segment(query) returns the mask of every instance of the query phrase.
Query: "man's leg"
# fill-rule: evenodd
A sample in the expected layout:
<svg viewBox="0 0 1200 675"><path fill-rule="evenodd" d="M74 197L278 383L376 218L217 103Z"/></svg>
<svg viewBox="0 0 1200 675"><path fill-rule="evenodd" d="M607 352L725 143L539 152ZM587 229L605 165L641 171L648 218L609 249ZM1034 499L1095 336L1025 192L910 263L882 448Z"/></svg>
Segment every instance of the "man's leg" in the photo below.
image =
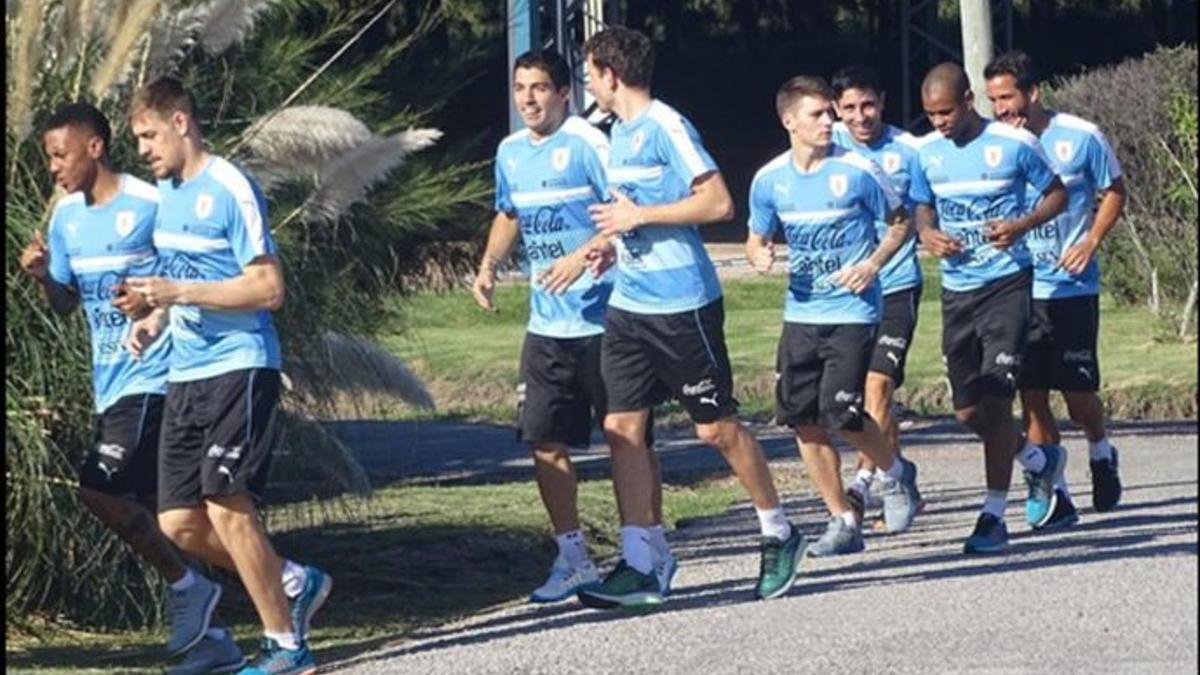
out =
<svg viewBox="0 0 1200 675"><path fill-rule="evenodd" d="M245 586L269 636L280 635L295 635L297 629L293 625L282 583L283 559L276 554L256 513L253 500L248 494L240 494L208 497L205 501L205 511L213 529L229 554L240 578Z"/></svg>
<svg viewBox="0 0 1200 675"><path fill-rule="evenodd" d="M1105 425L1103 404L1097 393L1090 391L1063 391L1063 396L1066 402L1070 419L1082 428L1088 441L1094 443L1106 438L1107 434Z"/></svg>
<svg viewBox="0 0 1200 675"><path fill-rule="evenodd" d="M1022 389L1020 393L1022 408L1022 414L1028 442L1039 445L1061 445L1060 433L1050 407L1049 390Z"/></svg>
<svg viewBox="0 0 1200 675"><path fill-rule="evenodd" d="M129 499L118 497L85 487L79 487L79 497L89 510L124 541L168 582L174 582L183 577L187 569L186 564L156 524L154 516L141 505Z"/></svg>
<svg viewBox="0 0 1200 675"><path fill-rule="evenodd" d="M158 513L158 524L164 534L180 549L206 563L236 573L237 568L223 542L214 529L206 509L202 506L169 508Z"/></svg>
<svg viewBox="0 0 1200 675"><path fill-rule="evenodd" d="M657 464L645 442L645 430L649 412L647 408L638 411L607 413L604 422L605 436L610 447L614 491L622 525L650 527L660 523L655 518L654 496L657 473L654 468Z"/></svg>
<svg viewBox="0 0 1200 675"><path fill-rule="evenodd" d="M568 446L561 443L534 443L532 447L535 469L535 474L540 496L549 516L555 533L560 534L580 529L577 507L577 476L570 458Z"/></svg>
<svg viewBox="0 0 1200 675"><path fill-rule="evenodd" d="M734 417L724 417L713 422L695 424L698 439L715 447L724 457L746 491L755 507L762 510L778 508L780 503L766 459L761 447L755 436Z"/></svg>
<svg viewBox="0 0 1200 675"><path fill-rule="evenodd" d="M806 426L795 427L797 444L808 475L816 487L830 514L836 518L845 513L854 513L842 485L840 469L840 458L826 432L820 426Z"/></svg>

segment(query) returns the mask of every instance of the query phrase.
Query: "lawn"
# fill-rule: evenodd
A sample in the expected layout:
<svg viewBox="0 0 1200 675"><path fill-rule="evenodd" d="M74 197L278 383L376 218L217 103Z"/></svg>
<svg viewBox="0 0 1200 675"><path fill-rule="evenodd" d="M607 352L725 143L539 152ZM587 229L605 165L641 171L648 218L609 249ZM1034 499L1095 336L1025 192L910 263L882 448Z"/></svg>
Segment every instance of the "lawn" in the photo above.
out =
<svg viewBox="0 0 1200 675"><path fill-rule="evenodd" d="M527 285L515 282L497 288L497 313L479 311L466 290L438 294L422 293L405 300L401 308L406 329L382 338L383 346L413 367L434 393L441 415L462 416L508 423L516 412L512 391L517 379L517 363L528 310ZM1176 417L1193 415L1197 379L1195 343L1161 339L1156 319L1146 308L1119 306L1108 296L1102 296L1099 354L1103 377L1102 393L1113 417ZM738 394L749 416L770 414L775 349L780 331L784 276L738 278L723 282L726 302L726 333ZM916 337L909 357L907 379L898 399L921 413L949 413L948 394L940 353L940 277L934 260L923 260L926 280ZM412 414L401 411L393 414L402 417Z"/></svg>

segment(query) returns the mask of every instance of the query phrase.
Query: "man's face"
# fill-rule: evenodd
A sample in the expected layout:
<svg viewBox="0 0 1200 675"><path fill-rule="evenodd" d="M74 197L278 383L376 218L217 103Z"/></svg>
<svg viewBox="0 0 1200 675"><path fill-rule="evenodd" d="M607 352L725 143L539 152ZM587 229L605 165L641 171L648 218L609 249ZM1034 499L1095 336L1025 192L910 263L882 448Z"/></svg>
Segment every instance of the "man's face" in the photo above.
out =
<svg viewBox="0 0 1200 675"><path fill-rule="evenodd" d="M953 139L959 137L965 129L968 119L970 109L973 102L972 95L969 91L958 101L951 87L943 86L934 86L922 92L922 102L924 110L932 126L945 137Z"/></svg>
<svg viewBox="0 0 1200 675"><path fill-rule="evenodd" d="M995 118L1007 124L1020 128L1024 127L1027 121L1031 106L1035 99L1031 94L1022 91L1017 85L1016 77L1009 74L1002 74L987 80L986 85L987 95L993 105L994 114Z"/></svg>
<svg viewBox="0 0 1200 675"><path fill-rule="evenodd" d="M849 88L844 90L836 102L836 109L840 118L846 126L855 140L860 143L871 143L879 137L883 128L882 116L884 100L883 95L870 89Z"/></svg>
<svg viewBox="0 0 1200 675"><path fill-rule="evenodd" d="M539 136L546 136L556 131L566 117L570 91L568 87L556 89L548 73L541 69L534 67L527 68L521 67L514 72L513 85L513 94L514 102L526 127Z"/></svg>
<svg viewBox="0 0 1200 675"><path fill-rule="evenodd" d="M834 121L833 103L825 98L814 96L804 96L792 104L782 117L783 125L788 131L793 143L808 147L828 147L832 141L832 128Z"/></svg>
<svg viewBox="0 0 1200 675"><path fill-rule="evenodd" d="M130 126L137 140L138 152L141 157L146 160L153 175L159 179L178 175L184 166L184 149L187 118L182 112L175 112L167 116L152 110L140 110L132 116Z"/></svg>
<svg viewBox="0 0 1200 675"><path fill-rule="evenodd" d="M43 146L48 158L49 170L56 184L69 193L89 189L96 177L104 151L104 141L88 129L74 125L67 125L46 131L43 136Z"/></svg>
<svg viewBox="0 0 1200 675"><path fill-rule="evenodd" d="M585 64L587 76L587 90L594 98L599 109L605 113L611 112L615 98L616 79L614 72L610 69L602 69L597 66L592 56L588 54Z"/></svg>

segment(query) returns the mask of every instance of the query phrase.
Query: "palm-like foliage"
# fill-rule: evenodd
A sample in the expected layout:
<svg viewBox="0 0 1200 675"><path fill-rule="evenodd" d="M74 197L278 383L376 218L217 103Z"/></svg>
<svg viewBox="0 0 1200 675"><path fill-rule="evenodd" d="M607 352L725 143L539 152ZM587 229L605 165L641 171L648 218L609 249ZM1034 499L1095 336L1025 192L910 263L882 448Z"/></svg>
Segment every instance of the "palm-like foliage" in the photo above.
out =
<svg viewBox="0 0 1200 675"><path fill-rule="evenodd" d="M428 397L401 364L349 334L370 337L388 318L385 294L404 290L425 246L471 231L481 222L489 185L479 165L454 161L456 141L427 126L432 113L396 103L379 83L386 68L402 67L409 49L444 19L440 12L396 7L397 3L308 0L222 0L162 2L139 0L26 0L7 3L6 34L9 43L6 224L7 376L6 434L8 618L17 621L31 613L114 626L148 624L158 619L157 584L79 505L72 492L75 465L91 439L87 341L82 320L51 317L35 286L19 272L17 257L34 229L44 227L53 195L33 129L61 103L89 99L108 113L114 128L113 158L118 167L145 176L129 135L123 108L130 92L153 76L170 72L184 80L197 97L207 138L214 151L239 161L258 174L267 190L272 228L282 252L290 295L278 319L293 388L285 400L284 466L271 477L275 494L324 497L369 490L365 475L339 444L310 419L357 392L389 395L413 405L427 405ZM370 47L359 39L369 30L394 33L383 47ZM354 369L387 375L355 379ZM446 81L470 79L448 69ZM430 89L453 89L434 77ZM352 373L340 378L327 377L334 368Z"/></svg>

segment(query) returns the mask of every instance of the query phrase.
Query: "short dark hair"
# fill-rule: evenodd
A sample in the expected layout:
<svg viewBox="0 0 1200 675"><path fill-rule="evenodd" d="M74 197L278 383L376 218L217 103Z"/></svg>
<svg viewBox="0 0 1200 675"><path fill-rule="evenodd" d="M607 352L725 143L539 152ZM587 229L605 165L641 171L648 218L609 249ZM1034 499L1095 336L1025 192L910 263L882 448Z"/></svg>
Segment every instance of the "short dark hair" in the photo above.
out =
<svg viewBox="0 0 1200 675"><path fill-rule="evenodd" d="M988 63L984 70L984 77L988 80L1001 75L1010 75L1014 77L1018 88L1025 91L1029 90L1039 82L1039 75L1031 56L1020 50L1011 50L998 56Z"/></svg>
<svg viewBox="0 0 1200 675"><path fill-rule="evenodd" d="M166 76L157 79L147 84L137 91L130 102L129 113L131 117L143 111L154 111L165 117L177 111L184 112L195 121L197 114L197 107L195 99L192 95L177 78Z"/></svg>
<svg viewBox="0 0 1200 675"><path fill-rule="evenodd" d="M640 88L649 88L651 83L654 63L653 47L649 38L641 32L618 25L613 25L590 37L584 45L584 54L591 57L598 69L610 68L625 85Z"/></svg>
<svg viewBox="0 0 1200 675"><path fill-rule="evenodd" d="M556 51L545 49L541 50L529 50L516 58L513 68L514 72L519 68L536 68L541 70L549 76L555 88L560 89L571 86L571 78L570 69L565 59Z"/></svg>
<svg viewBox="0 0 1200 675"><path fill-rule="evenodd" d="M789 79L781 85L776 96L776 103L777 113L781 116L800 99L806 96L821 98L832 102L835 97L833 90L824 79L816 76L799 75Z"/></svg>
<svg viewBox="0 0 1200 675"><path fill-rule="evenodd" d="M835 73L830 83L836 98L840 98L845 91L849 89L869 90L878 95L882 95L884 91L881 85L877 71L873 68L863 65L851 65L842 68Z"/></svg>
<svg viewBox="0 0 1200 675"><path fill-rule="evenodd" d="M104 145L104 155L107 156L111 140L111 126L106 116L98 109L90 104L82 102L77 102L60 106L46 122L42 129L42 133L68 126L85 128L94 135L100 137Z"/></svg>

